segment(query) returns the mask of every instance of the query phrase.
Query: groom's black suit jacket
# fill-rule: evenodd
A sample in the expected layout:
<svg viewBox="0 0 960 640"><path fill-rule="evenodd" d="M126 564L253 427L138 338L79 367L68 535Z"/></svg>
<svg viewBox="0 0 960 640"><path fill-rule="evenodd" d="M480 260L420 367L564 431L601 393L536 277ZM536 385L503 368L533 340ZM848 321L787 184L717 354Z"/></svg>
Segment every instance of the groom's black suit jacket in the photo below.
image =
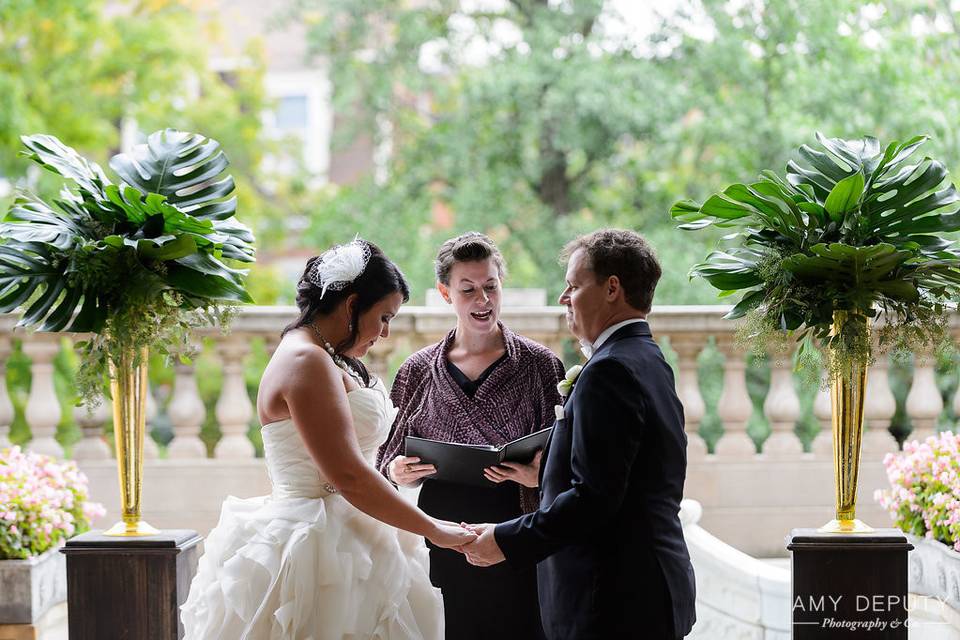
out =
<svg viewBox="0 0 960 640"><path fill-rule="evenodd" d="M551 640L581 640L623 638L679 638L689 633L695 619L695 590L694 575L678 517L686 470L686 440L682 406L675 392L673 374L644 321L623 326L607 339L585 365L565 405L565 418L556 422L541 465L541 510L496 526L495 537L508 562L516 566L538 563L539 594L544 631Z"/></svg>

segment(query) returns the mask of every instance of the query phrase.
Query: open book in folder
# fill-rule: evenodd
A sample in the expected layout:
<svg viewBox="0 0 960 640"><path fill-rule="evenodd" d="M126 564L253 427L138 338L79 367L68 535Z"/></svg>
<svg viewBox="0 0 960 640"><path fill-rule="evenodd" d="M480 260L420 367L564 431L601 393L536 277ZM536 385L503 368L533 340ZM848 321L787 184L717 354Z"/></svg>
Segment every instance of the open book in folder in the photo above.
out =
<svg viewBox="0 0 960 640"><path fill-rule="evenodd" d="M422 463L434 464L438 472L426 478L482 486L496 485L486 479L483 472L485 468L498 465L505 461L527 464L532 461L537 451L544 448L553 427L549 427L499 446L466 444L446 442L412 436L405 436L405 455L419 457Z"/></svg>

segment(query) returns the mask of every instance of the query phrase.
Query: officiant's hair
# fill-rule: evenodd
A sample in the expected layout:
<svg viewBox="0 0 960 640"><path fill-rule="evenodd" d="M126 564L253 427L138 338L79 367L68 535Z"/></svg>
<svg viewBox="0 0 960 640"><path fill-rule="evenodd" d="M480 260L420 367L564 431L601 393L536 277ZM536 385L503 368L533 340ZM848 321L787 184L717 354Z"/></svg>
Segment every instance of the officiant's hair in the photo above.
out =
<svg viewBox="0 0 960 640"><path fill-rule="evenodd" d="M652 246L639 234L631 230L615 229L603 229L579 237L567 244L561 253L561 263L567 262L573 253L581 249L586 253L588 264L600 283L613 275L617 276L623 288L627 303L632 307L644 313L650 312L656 286L662 274L662 270Z"/></svg>
<svg viewBox="0 0 960 640"><path fill-rule="evenodd" d="M492 258L497 267L501 282L506 278L506 267L504 259L496 244L487 236L477 231L470 231L454 238L449 239L441 245L434 263L437 281L445 285L450 285L450 275L453 267L456 263L482 261Z"/></svg>
<svg viewBox="0 0 960 640"><path fill-rule="evenodd" d="M312 324L316 317L330 314L345 299L353 294L357 294L351 319L353 330L346 340L334 346L335 351L340 354L355 344L359 328L359 317L388 295L395 293L401 293L403 303L408 302L410 297L409 285L399 267L387 257L378 246L360 239L370 250L370 257L362 273L350 283L338 290L329 289L324 293L311 276L315 264L322 256L314 256L307 261L304 271L297 284L296 304L300 313L295 321L284 328L281 337L293 329ZM359 359L342 356L345 361L360 375L367 387L371 384L371 378L366 368Z"/></svg>

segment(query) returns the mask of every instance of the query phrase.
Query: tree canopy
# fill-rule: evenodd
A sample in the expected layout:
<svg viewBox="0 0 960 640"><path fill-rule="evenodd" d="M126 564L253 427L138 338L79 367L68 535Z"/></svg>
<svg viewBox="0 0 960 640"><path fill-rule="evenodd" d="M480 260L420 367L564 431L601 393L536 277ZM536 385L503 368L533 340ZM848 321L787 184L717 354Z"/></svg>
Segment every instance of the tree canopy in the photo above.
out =
<svg viewBox="0 0 960 640"><path fill-rule="evenodd" d="M339 107L354 112L356 129L379 131L392 148L382 177L328 193L318 201L310 236L321 246L358 231L379 242L409 270L419 288L431 285L430 258L440 240L467 229L484 230L500 242L510 264L513 286L542 286L556 294L561 279L554 257L567 238L602 225L630 226L649 236L668 265L658 303L714 302L716 296L699 283L688 283L686 271L718 236L694 240L671 229L669 204L679 196L703 197L730 181L752 181L764 168L782 171L791 150L820 131L835 137L932 135L931 152L955 167L960 151L948 116L958 98L960 32L950 3L890 0L867 4L850 0L682 0L666 15L651 14L644 33L616 11L625 4L599 0L395 3L387 0L297 0L291 10L308 24L313 54L328 59Z"/></svg>

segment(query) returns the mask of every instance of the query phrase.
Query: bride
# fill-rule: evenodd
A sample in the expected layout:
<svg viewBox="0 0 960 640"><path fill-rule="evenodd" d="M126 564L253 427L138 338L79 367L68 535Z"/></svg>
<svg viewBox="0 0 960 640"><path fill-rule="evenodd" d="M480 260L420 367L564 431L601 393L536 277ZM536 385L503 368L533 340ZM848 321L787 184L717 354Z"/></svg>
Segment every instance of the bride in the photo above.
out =
<svg viewBox="0 0 960 640"><path fill-rule="evenodd" d="M389 335L389 323L410 293L401 271L373 244L357 239L309 260L297 288L298 319L287 328L260 381L257 404L272 495L249 499L226 498L218 524L209 535L182 614L186 640L442 639L442 599L430 583L426 548L420 535L441 547L452 548L471 542L476 535L450 523L434 520L403 499L372 465L379 447L386 438L395 413L382 381L370 375L359 360L378 339Z"/></svg>

